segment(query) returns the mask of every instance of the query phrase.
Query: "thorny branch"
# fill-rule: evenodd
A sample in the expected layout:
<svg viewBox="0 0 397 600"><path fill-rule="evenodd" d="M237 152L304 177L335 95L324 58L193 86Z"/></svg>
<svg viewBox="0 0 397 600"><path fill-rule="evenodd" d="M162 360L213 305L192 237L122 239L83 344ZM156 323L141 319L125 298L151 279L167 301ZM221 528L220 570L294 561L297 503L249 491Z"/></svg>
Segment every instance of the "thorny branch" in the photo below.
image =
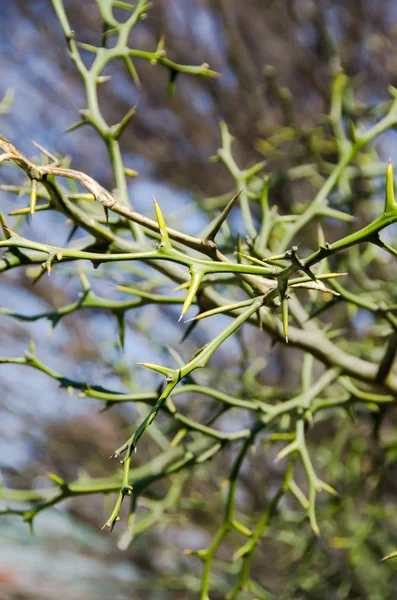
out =
<svg viewBox="0 0 397 600"><path fill-rule="evenodd" d="M354 265L353 249L367 242L395 256L397 251L379 237L380 232L397 221L392 165L387 167L385 204L382 214L360 229L355 227L353 215L329 204L331 195L347 189L360 168L355 162L377 136L397 124L397 94L394 89L385 115L364 131L352 126L347 136L342 100L347 80L343 73L337 74L332 87L329 121L337 150L335 163L321 162L325 174L313 199L301 211L282 216L270 206L272 189L279 175L266 173L264 161L242 170L233 156L233 140L225 123L221 123L222 147L217 154L236 184L231 198L202 234L193 237L167 225L158 202L154 203L155 220L131 209L119 139L136 110L135 106L116 126L107 124L99 109L97 88L104 67L115 58L123 58L136 86L140 82L132 59L139 58L168 68L173 90L176 74L217 75L206 66L183 66L167 59L163 38L153 53L129 48L129 32L148 9L147 0L140 0L134 8L123 2L123 8L132 14L123 23L116 20L111 7L121 3L97 1L106 29L105 39L111 35L117 38L112 48L91 46L76 42L61 0L52 2L67 41L69 54L85 82L88 108L82 111L83 119L70 129L90 124L106 142L118 191L112 194L87 174L66 167L46 149L37 147L49 162L37 165L0 134L1 166L12 162L27 175L28 185L2 187L7 193L30 189L30 205L12 214L35 216L46 209L60 212L91 238L83 244L52 245L27 239L12 229L1 214L4 254L0 264L0 273L30 265L42 265L39 274L87 260L96 268L108 262L120 266L137 260L159 273L168 284L177 282L185 297L158 292L150 270L142 272L141 287L118 286L119 291L134 294L134 300L113 300L96 295L86 275L80 273L83 289L78 299L60 308L30 315L2 307L0 314L22 321L50 320L54 327L64 316L89 308L112 312L118 318L121 344L125 336L125 314L146 305L182 305L180 320L194 304L199 310L192 325L221 313L233 319L186 362L181 360L177 368L147 363L141 365L164 376L165 380L160 390L121 392L73 379L38 360L33 346L23 357L1 357L0 363L19 365L39 370L72 393L99 399L105 410L125 401L148 406L146 417L112 456L122 460L122 475L108 479L66 482L54 474L50 477L57 487L39 491L0 489L1 497L11 502L29 502L30 508L4 508L1 513L20 515L31 524L36 515L67 498L81 495L117 493L117 500L105 525L113 530L126 497L132 497L130 519L121 544L126 547L138 532L156 522L155 510L141 530L135 522L135 508L153 482L168 478L171 484L160 514L182 494L184 474L211 460L226 447L239 446L228 477L224 517L209 547L188 553L198 555L204 565L200 599L209 599L212 568L216 552L232 531L249 538L234 554L240 565L236 584L227 596L230 600L247 588L259 593L250 573L252 558L265 529L278 510L281 498L290 495L300 504L314 533L318 535L321 527L317 517L318 495L322 490L335 495L335 490L319 477L307 437L308 427L329 409L351 411L358 405L371 408L394 403L397 393L397 377L391 369L397 348L397 307L386 290L381 299L350 290L338 277L349 278L349 266ZM194 382L192 374L207 367L217 349L247 323L259 328L262 337L303 352L301 385L298 393L273 389L266 396L253 378L257 395L245 393L241 398L212 386ZM236 492L243 464L258 438L270 445L287 442L277 455L277 460L287 459L283 482L256 523L247 526L236 517ZM319 318L337 303L343 303L351 309L363 308L385 323L391 333L380 360L370 360L340 344L336 334ZM172 425L169 447L145 466L134 465L136 445L161 411ZM217 407L217 415L203 423L177 409L174 399L184 394L212 399ZM354 228L330 244L319 227L316 250L302 239L302 231L327 219L335 219ZM236 431L223 431L216 419L231 409L249 414L249 425ZM239 208L242 219L241 233L249 236L233 241L226 222L231 211ZM309 165L288 177L311 178L317 166ZM63 181L76 181L85 191L69 194ZM89 69L83 60L81 50L95 55ZM298 481L299 464L305 475L305 490ZM105 218L99 213L93 199L105 209ZM134 239L124 236L126 228Z"/></svg>

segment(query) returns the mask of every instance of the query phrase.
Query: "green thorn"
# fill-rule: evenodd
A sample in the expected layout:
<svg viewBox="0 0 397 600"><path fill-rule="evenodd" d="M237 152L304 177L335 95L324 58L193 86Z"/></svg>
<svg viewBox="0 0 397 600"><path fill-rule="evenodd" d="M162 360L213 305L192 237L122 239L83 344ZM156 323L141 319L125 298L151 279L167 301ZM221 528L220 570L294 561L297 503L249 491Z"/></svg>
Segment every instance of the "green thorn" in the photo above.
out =
<svg viewBox="0 0 397 600"><path fill-rule="evenodd" d="M167 377L171 377L175 374L175 370L173 369L150 363L135 363L139 366L142 366L160 373L166 376Z"/></svg>
<svg viewBox="0 0 397 600"><path fill-rule="evenodd" d="M397 551L395 551L387 555L381 559L381 562L386 561L390 559L396 558L397 556Z"/></svg>
<svg viewBox="0 0 397 600"><path fill-rule="evenodd" d="M96 80L98 84L105 83L111 80L112 78L112 76L110 75L106 75L104 76L98 76Z"/></svg>
<svg viewBox="0 0 397 600"><path fill-rule="evenodd" d="M83 271L81 271L78 273L84 292L89 293L87 292L91 291L91 286L89 281L86 275Z"/></svg>
<svg viewBox="0 0 397 600"><path fill-rule="evenodd" d="M164 53L165 43L166 37L163 33L163 35L161 35L156 51L156 53Z"/></svg>
<svg viewBox="0 0 397 600"><path fill-rule="evenodd" d="M119 338L121 349L124 350L125 342L125 313L124 311L122 312L116 312L116 317L118 325L119 331Z"/></svg>
<svg viewBox="0 0 397 600"><path fill-rule="evenodd" d="M137 104L131 108L125 115L120 122L112 127L113 134L115 139L119 139L122 134L127 126L132 117L135 115L137 108Z"/></svg>
<svg viewBox="0 0 397 600"><path fill-rule="evenodd" d="M203 277L205 273L200 269L191 269L191 280L189 288L186 296L178 322L182 319L191 305L197 292L202 281Z"/></svg>
<svg viewBox="0 0 397 600"><path fill-rule="evenodd" d="M37 181L36 179L32 179L31 183L30 204L30 213L32 218L34 217L35 209L36 211L37 197Z"/></svg>
<svg viewBox="0 0 397 600"><path fill-rule="evenodd" d="M0 210L0 225L3 231L4 235L6 239L10 239L12 235L16 235L9 227L2 212Z"/></svg>
<svg viewBox="0 0 397 600"><path fill-rule="evenodd" d="M77 122L68 127L65 131L65 133L71 132L87 124L88 124L88 120L81 120Z"/></svg>
<svg viewBox="0 0 397 600"><path fill-rule="evenodd" d="M169 72L168 97L171 99L174 97L176 88L176 83L177 77L179 74L179 72L172 68L171 69L170 67Z"/></svg>
<svg viewBox="0 0 397 600"><path fill-rule="evenodd" d="M60 487L62 488L66 488L67 486L66 482L60 477L58 475L51 473L48 474L49 479L50 479Z"/></svg>
<svg viewBox="0 0 397 600"><path fill-rule="evenodd" d="M130 57L131 56L126 56L124 60L128 70L137 88L140 88L141 86L138 74L135 67L133 62Z"/></svg>
<svg viewBox="0 0 397 600"><path fill-rule="evenodd" d="M353 120L350 119L348 123L348 126L351 138L353 142L353 143L357 143L359 141L359 137L354 123Z"/></svg>
<svg viewBox="0 0 397 600"><path fill-rule="evenodd" d="M287 298L284 297L281 302L282 315L283 331L285 339L285 342L288 343L288 305Z"/></svg>
<svg viewBox="0 0 397 600"><path fill-rule="evenodd" d="M97 47L87 43L80 42L76 42L77 46L86 51L96 54L98 53L98 49Z"/></svg>
<svg viewBox="0 0 397 600"><path fill-rule="evenodd" d="M10 216L18 216L28 214L31 212L30 207L27 207L19 209L10 212L10 213L7 214ZM47 203L35 207L35 212L49 210L51 209L51 204Z"/></svg>
<svg viewBox="0 0 397 600"><path fill-rule="evenodd" d="M32 516L30 519L29 517L26 521L28 524L31 536L32 535L34 535L33 518Z"/></svg>
<svg viewBox="0 0 397 600"><path fill-rule="evenodd" d="M153 198L154 204L157 221L159 226L161 239L161 243L166 249L170 249L172 246L167 230L164 218L159 205L154 197Z"/></svg>
<svg viewBox="0 0 397 600"><path fill-rule="evenodd" d="M134 178L139 176L139 173L135 170L128 168L124 168L124 174L130 177L134 177Z"/></svg>
<svg viewBox="0 0 397 600"><path fill-rule="evenodd" d="M210 231L206 236L206 240L214 240L222 225L225 221L231 210L235 204L240 195L242 191L241 189L229 202L220 215L215 220Z"/></svg>
<svg viewBox="0 0 397 600"><path fill-rule="evenodd" d="M385 208L384 212L386 213L397 210L397 205L395 201L394 190L394 186L393 173L392 162L389 158L386 177L386 191L385 204Z"/></svg>

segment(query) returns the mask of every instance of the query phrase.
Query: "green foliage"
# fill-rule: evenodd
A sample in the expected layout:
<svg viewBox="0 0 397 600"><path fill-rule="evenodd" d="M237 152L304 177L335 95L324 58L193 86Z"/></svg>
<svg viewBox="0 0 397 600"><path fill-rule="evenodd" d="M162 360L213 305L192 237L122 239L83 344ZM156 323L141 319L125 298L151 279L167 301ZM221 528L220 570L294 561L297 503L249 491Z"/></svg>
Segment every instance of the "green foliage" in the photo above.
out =
<svg viewBox="0 0 397 600"><path fill-rule="evenodd" d="M170 96L179 90L176 75L218 76L207 65L187 66L168 60L163 37L153 53L129 48L129 33L149 9L146 0L137 3L97 1L104 25L102 47L76 42L61 0L52 3L67 42L69 54L86 86L87 107L80 111L82 119L68 129L91 125L106 144L117 190L113 195L93 179L39 146L44 161L32 161L0 135L1 167L14 163L27 176L20 186L2 186L9 192L31 195L29 205L10 214L39 220L42 211L59 211L72 223L72 235L78 228L90 236L61 247L23 237L2 217L4 255L0 263L0 271L39 266L35 279L68 266L81 277L82 291L77 301L45 313L28 316L3 307L0 313L21 321L50 320L54 328L66 315L87 309L105 309L117 317L121 347L126 335L126 313L151 303L158 306L181 305L180 320L195 307L199 308L186 336L204 319L224 315L232 320L186 361L174 352L177 367L140 363L164 378L161 389L124 393L73 379L41 362L32 346L23 357L1 357L1 364L17 364L39 370L68 390L99 400L105 410L125 402L148 405L146 415L111 457L122 460L113 477L66 482L54 473L49 478L56 485L45 490L1 489L0 495L12 504L1 512L21 516L31 525L37 515L67 498L96 494L117 494L104 526L113 529L127 500L129 513L120 544L125 550L140 532L162 522L185 505L189 516L189 475L205 479L211 470L210 461L226 453L232 461L224 481L223 514L207 547L186 552L202 560L202 575L198 593L202 600L221 592L225 598L326 597L322 582L334 578L338 598L359 597L353 586L376 586L377 575L364 570L385 555L396 556L390 540L381 530L381 521L389 516L377 504L382 472L396 461L393 440L379 434L387 406L395 404L397 380L392 368L397 346L397 326L393 264L385 258L397 253L379 234L397 220L392 167L376 162L372 142L397 124L397 95L394 89L382 115L373 107L352 111L352 82L340 71L333 77L329 116L309 131L304 131L286 111L287 126L255 144L275 165L274 170L264 161L240 169L234 154L234 140L225 123L221 123L222 146L214 159L227 167L234 185L231 194L203 201L204 210L221 209L204 231L192 236L169 226L155 200L155 220L136 212L130 204L126 175L136 174L124 166L119 140L137 111L136 105L115 125L108 125L99 109L98 86L109 79L103 72L111 61L122 58L135 85L140 85L134 61L139 58L169 70ZM246 364L239 385L241 397L229 390L228 381L234 370L217 376L211 369L214 354L232 335L241 342L248 325L258 330L260 364L264 337L287 353L290 386L262 385L256 363ZM262 539L268 537L289 547L297 568L286 583L263 578L272 592L265 590L255 557ZM264 487L257 473L247 473L265 504L246 510L237 499L241 475L253 449L277 462L278 475ZM134 260L145 264L134 286L118 285L118 291L133 295L134 299L112 300L93 292L85 262L99 268L96 277L112 277L105 264L115 265L125 278ZM363 218L358 180L372 186L386 170L386 196L383 208L365 224L358 225ZM350 571L337 577L326 564L324 548L318 548L318 576L311 572L315 538L322 531L333 547L347 551ZM367 451L367 422L373 419L380 464L366 483L366 505L359 492L365 478L360 465L360 454ZM178 407L178 396L187 394L212 408L210 417L199 410L186 415ZM151 434L156 454L144 465L134 456L143 436ZM369 312L375 324L361 340L355 332L361 309ZM271 196L288 181L288 202L278 210ZM234 567L217 560L217 552L226 544L232 544ZM293 203L293 186L306 184L312 198ZM355 498L366 520L355 525L349 520ZM371 530L379 528L376 553L364 546ZM222 425L225 414L246 425L230 432ZM241 215L238 238L226 223L232 213ZM167 481L161 497L149 495L153 484ZM144 498L149 504L149 514L139 519L135 514ZM320 440L325 423L333 433L329 447ZM127 12L126 21L115 19L113 6ZM391 593L387 579L380 584L382 599ZM301 519L306 519L311 529L299 534ZM154 421L160 412L166 420L158 428ZM288 166L281 169L275 157L284 157ZM348 89L350 102L346 110L345 95ZM85 52L93 56L93 61L85 61ZM14 502L30 504L14 509ZM199 510L208 511L202 498ZM364 567L359 563L368 551Z"/></svg>

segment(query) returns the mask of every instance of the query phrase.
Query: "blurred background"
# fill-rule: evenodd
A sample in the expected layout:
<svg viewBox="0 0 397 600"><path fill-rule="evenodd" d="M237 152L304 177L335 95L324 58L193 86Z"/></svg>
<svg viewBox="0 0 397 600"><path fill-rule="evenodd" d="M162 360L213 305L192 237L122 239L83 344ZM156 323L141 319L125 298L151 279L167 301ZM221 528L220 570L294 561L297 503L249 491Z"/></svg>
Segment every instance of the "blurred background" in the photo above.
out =
<svg viewBox="0 0 397 600"><path fill-rule="evenodd" d="M354 108L386 101L388 85L397 85L397 6L394 1L346 0L155 0L147 18L133 29L132 47L153 50L162 34L166 36L168 57L180 63L199 64L206 62L222 75L219 79L179 76L175 98L168 100L166 71L142 61L136 64L143 87L138 91L123 68L112 67L112 82L101 87L101 108L108 122L115 122L136 103L138 109L121 142L126 166L139 172L139 178L130 181L129 193L135 209L152 217L152 193L159 200L168 222L192 234L201 231L225 198L233 194L234 182L223 165L209 160L221 144L219 121L225 120L236 139L236 161L243 167L263 159L281 176L289 167L303 163L313 150L306 144L296 155L295 146L279 148L272 134L288 119L299 123L304 135L329 111L329 89L338 59L359 90ZM83 498L67 502L37 517L34 537L18 517L0 518L0 599L196 598L200 562L183 556L183 548L208 544L219 506L218 489L230 461L222 457L216 460L209 482L205 477L192 484L189 522L171 515L165 528L155 527L139 536L127 553L117 549L117 536L99 532L110 506L107 498ZM0 132L28 155L36 153L29 140L33 139L51 151L71 156L72 166L92 176L109 189L115 187L105 145L90 127L64 133L85 106L84 85L68 57L61 29L47 0L16 0L0 2L0 96L13 89L14 99L7 114L0 115ZM46 475L53 471L69 482L86 470L91 477L112 474L117 467L106 459L144 412L130 406L101 414L98 401L70 396L42 373L18 366L0 365L0 466L5 484L15 487L46 487ZM21 356L33 339L40 359L62 374L119 389L154 388L152 375L136 373L135 362L144 360L165 365L171 360L164 343L177 347L182 333L175 326L177 309L162 310L162 331L156 325L160 316L158 307L147 307L129 315L125 354L120 353L115 316L95 311L71 314L50 333L51 323L42 320L31 323L0 316L0 355ZM378 566L371 571L363 558L364 550L346 564L339 557L344 551L343 540L315 555L311 545L300 548L296 536L289 560L279 553L281 564L276 580L301 552L301 580L292 598L395 598L395 569L377 597ZM80 284L66 273L42 278L32 289L30 272L13 272L0 276L1 306L32 315L75 300ZM220 350L213 362L213 377L229 368L229 390L239 390L239 373L259 353L264 359L255 365L264 385L294 385L284 380L283 353L277 350L268 358L270 340L259 342L251 332L243 340L232 341ZM101 24L96 2L63 1L77 40L100 45ZM241 501L260 506L261 479L280 478L281 471L271 464L263 475L261 457L252 456L244 474ZM27 229L32 239L67 241L63 216L43 213ZM357 534L357 549L368 534L365 521L351 504L339 514L347 536ZM290 209L292 184L281 177L271 202ZM333 594L342 562L354 584L346 596ZM396 133L388 133L377 146L381 157L396 156ZM328 587L322 588L308 564L324 570L331 553L333 569ZM29 202L1 191L1 210L6 213ZM206 340L206 325L186 342L186 356ZM352 461L365 452L372 456L359 425ZM308 198L304 183L293 191L294 203ZM96 284L105 297L114 293L104 280ZM387 488L388 499L397 503L397 490L392 482ZM360 476L350 486L351 497L360 492ZM271 543L265 547L263 562L275 551ZM18 181L17 175L7 173L1 183ZM142 456L151 456L149 438ZM206 505L206 510L194 507L194 499ZM365 318L357 335L366 335ZM369 464L357 468L364 476ZM376 543L377 530L369 545Z"/></svg>

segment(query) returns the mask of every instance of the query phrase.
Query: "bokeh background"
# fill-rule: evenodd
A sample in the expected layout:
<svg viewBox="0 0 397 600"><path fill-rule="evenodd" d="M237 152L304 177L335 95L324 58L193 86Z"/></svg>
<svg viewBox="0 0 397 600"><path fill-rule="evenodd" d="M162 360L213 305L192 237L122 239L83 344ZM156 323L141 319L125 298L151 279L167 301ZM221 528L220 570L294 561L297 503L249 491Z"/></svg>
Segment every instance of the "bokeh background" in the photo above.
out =
<svg viewBox="0 0 397 600"><path fill-rule="evenodd" d="M233 182L223 165L208 160L220 145L219 120L225 120L236 139L236 160L243 166L264 158L280 173L298 160L293 153L279 152L267 141L292 109L303 129L310 129L327 112L332 71L340 58L345 72L357 82L359 100L375 104L386 100L388 85L397 85L397 4L392 0L154 0L147 19L139 23L133 33L133 47L153 50L162 34L166 36L168 57L188 65L206 62L223 75L217 80L180 76L175 99L167 99L167 71L144 62L136 64L143 87L137 91L122 68L113 67L111 84L102 85L101 108L108 121L115 122L136 102L139 108L121 142L126 164L141 175L129 187L134 208L152 217L152 193L159 200L169 223L183 223L184 230L196 234L210 221L223 195L232 193ZM193 598L195 593L178 590L184 577L194 591L199 562L190 569L182 549L207 543L219 505L216 494L225 469L221 458L208 482L200 481L195 493L205 500L208 512L195 514L190 523L169 522L164 530L158 527L140 536L127 553L117 549L117 538L99 530L110 505L99 498L74 500L37 517L34 537L18 518L4 517L0 520L0 599ZM0 4L0 97L10 88L15 95L9 112L0 116L0 131L29 155L34 153L31 138L54 152L70 156L74 167L86 172L111 190L114 184L104 143L88 127L64 134L86 104L83 85L67 55L62 32L48 0L3 0ZM48 471L72 481L84 469L93 477L112 473L116 467L106 459L141 415L130 407L101 414L95 399L71 397L41 373L14 366L0 366L0 466L5 484L20 487L43 487ZM70 315L50 334L49 322L24 323L0 316L0 355L21 356L34 339L40 360L64 374L116 388L134 386L153 387L153 377L136 374L135 361L169 362L165 343L178 347L181 333L175 326L176 310L148 307L129 317L125 354L119 351L115 318L98 312ZM67 275L44 277L32 289L29 272L1 276L1 306L34 314L74 300L79 283ZM101 33L99 13L94 1L65 0L64 4L78 40L98 45ZM238 386L239 373L257 349L252 337L241 360L239 342L232 342L219 352L214 363L214 377L226 364L236 375L229 387ZM28 227L33 239L63 239L65 230L62 216L41 215ZM264 385L284 383L283 353L276 351L266 360L270 342L260 349L265 361L258 365ZM244 473L245 494L253 505L259 501L262 461L251 456L250 469L258 469L256 478ZM290 183L280 181L271 200L280 206L290 206ZM390 132L378 146L381 157L396 156L395 133ZM1 192L1 210L7 212L28 202ZM391 598L396 596L368 595L360 580L349 598ZM206 341L205 326L187 342L187 353ZM329 598L320 594L302 592L294 598ZM293 191L296 202L305 197L305 186ZM279 475L275 466L269 466L266 478ZM391 485L389 494L397 500L397 490ZM7 173L2 183L13 181L13 174ZM103 295L112 293L101 281ZM353 531L360 530L361 517L353 527ZM367 324L359 321L364 336ZM377 572L366 574L376 580Z"/></svg>

